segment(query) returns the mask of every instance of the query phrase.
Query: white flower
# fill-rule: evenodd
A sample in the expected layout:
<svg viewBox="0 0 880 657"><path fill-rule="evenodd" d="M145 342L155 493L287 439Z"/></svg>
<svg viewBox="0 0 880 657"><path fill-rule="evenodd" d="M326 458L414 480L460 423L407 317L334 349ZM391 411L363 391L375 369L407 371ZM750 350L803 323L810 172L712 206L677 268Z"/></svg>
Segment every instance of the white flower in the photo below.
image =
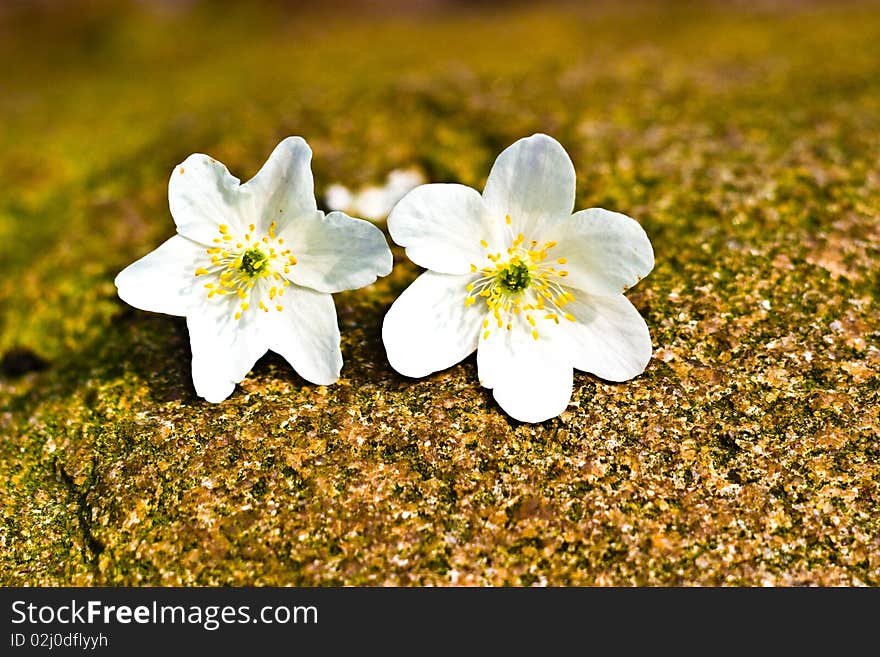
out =
<svg viewBox="0 0 880 657"><path fill-rule="evenodd" d="M325 386L337 381L342 364L340 339L332 293L362 287L391 272L392 256L382 232L369 223L335 211L327 215L316 208L311 167L311 149L301 137L289 137L279 144L256 176L243 185L219 162L203 154L193 154L173 170L169 184L169 204L179 233L122 271L115 280L120 298L139 309L186 317L192 349L192 376L197 394L214 403L226 399L267 349L281 354L304 379Z"/></svg>
<svg viewBox="0 0 880 657"><path fill-rule="evenodd" d="M406 376L421 377L454 365L476 349L479 378L506 413L521 421L539 422L562 413L571 398L574 367L612 381L623 381L642 373L651 357L651 342L647 325L623 293L651 271L654 252L642 227L628 216L595 207L572 214L575 196L575 170L563 146L546 135L538 134L518 141L501 153L491 170L483 194L460 184L427 184L414 189L395 206L387 222L392 237L415 263L428 269L393 303L384 320L383 339L391 366Z"/></svg>
<svg viewBox="0 0 880 657"><path fill-rule="evenodd" d="M385 219L395 204L408 192L424 182L424 177L417 169L398 169L390 171L387 176L385 186L367 186L354 193L344 186L337 183L331 185L326 189L324 198L327 205L331 210L350 211L371 221L376 222Z"/></svg>

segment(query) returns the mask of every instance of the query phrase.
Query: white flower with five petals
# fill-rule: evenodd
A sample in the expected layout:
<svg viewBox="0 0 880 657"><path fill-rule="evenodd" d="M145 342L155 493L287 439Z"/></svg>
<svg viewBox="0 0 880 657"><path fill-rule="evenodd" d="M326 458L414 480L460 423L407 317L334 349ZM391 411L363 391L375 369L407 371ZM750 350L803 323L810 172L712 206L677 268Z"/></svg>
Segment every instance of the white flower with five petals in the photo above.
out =
<svg viewBox="0 0 880 657"><path fill-rule="evenodd" d="M382 232L370 223L335 211L326 215L316 206L311 168L311 149L301 137L289 137L279 144L259 172L243 185L223 164L203 154L193 154L173 170L169 184L169 203L178 234L120 272L115 281L120 297L135 308L186 317L192 350L192 375L197 395L216 403L228 397L267 349L281 354L304 379L316 384L329 385L338 379L342 364L339 332L332 293L362 287L391 272L392 256Z"/></svg>
<svg viewBox="0 0 880 657"><path fill-rule="evenodd" d="M540 133L513 143L497 157L482 194L461 184L427 184L414 189L395 206L387 222L392 237L415 263L427 269L394 303L385 317L382 335L390 363L398 372L411 377L421 377L448 368L477 350L478 375L483 386L490 388L501 409L519 421L539 422L560 414L570 402L575 368L611 381L625 381L643 372L653 351L646 322L622 293L652 271L654 260L652 247L642 227L630 217L595 207L573 213L575 194L575 170L567 153L557 141Z"/></svg>

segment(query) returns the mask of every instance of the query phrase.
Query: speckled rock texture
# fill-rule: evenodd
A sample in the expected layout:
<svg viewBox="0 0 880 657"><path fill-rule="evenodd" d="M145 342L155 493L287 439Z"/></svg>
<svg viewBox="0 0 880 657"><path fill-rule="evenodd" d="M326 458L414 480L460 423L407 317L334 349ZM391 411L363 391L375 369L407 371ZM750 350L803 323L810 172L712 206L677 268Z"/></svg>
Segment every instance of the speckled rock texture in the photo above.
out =
<svg viewBox="0 0 880 657"><path fill-rule="evenodd" d="M879 585L880 567L880 10L875 3L662 4L535 8L439 9L416 15L299 14L276 5L266 11L92 3L48 16L12 12L0 18L0 349L0 585ZM578 208L600 206L628 213L643 225L654 244L657 267L628 295L649 323L656 351L644 375L616 385L577 372L571 405L559 418L533 426L509 420L478 383L474 358L424 380L406 380L388 366L379 334L383 314L419 271L396 250L394 274L363 290L336 295L345 364L339 384L321 388L302 381L277 355L265 356L227 402L212 406L196 397L190 380L188 335L183 320L136 311L116 298L113 276L173 233L165 186L173 166L192 152L207 152L247 180L284 135L303 134L313 147L317 192L338 181L354 187L381 182L394 167L417 166L431 181L454 181L481 188L495 155L514 140L537 131L552 134L568 148L578 172Z"/></svg>

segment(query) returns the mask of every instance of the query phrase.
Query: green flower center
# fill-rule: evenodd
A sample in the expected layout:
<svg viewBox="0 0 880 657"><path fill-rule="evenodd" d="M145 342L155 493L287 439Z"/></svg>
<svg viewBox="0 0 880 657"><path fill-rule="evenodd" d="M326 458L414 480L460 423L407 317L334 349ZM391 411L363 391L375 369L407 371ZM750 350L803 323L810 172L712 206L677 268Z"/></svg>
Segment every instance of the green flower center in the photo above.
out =
<svg viewBox="0 0 880 657"><path fill-rule="evenodd" d="M242 254L239 269L250 277L254 277L265 269L268 264L269 259L259 248L253 247L248 249Z"/></svg>
<svg viewBox="0 0 880 657"><path fill-rule="evenodd" d="M508 292L515 293L527 289L531 281L531 278L528 266L524 263L518 260L514 260L496 274L496 281L501 287Z"/></svg>

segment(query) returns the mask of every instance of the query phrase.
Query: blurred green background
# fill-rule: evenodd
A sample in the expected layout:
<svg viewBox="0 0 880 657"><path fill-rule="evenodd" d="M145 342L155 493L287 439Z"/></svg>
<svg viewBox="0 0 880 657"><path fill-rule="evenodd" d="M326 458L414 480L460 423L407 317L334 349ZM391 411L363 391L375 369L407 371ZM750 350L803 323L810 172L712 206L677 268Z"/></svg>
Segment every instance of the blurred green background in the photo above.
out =
<svg viewBox="0 0 880 657"><path fill-rule="evenodd" d="M349 3L21 2L0 7L0 481L0 581L5 584L880 584L880 392L880 263L880 6L869 2L615 3ZM366 290L336 295L346 364L339 384L326 388L305 384L278 357L266 356L230 400L214 407L196 398L191 383L184 321L135 311L116 298L113 276L173 233L165 186L172 167L193 152L209 153L246 181L282 137L302 134L313 148L317 196L334 182L356 187L380 182L395 168L416 166L430 181L456 181L481 189L494 157L514 140L540 130L558 138L572 155L578 175L578 207L600 206L632 215L645 227L657 254L656 270L629 294L651 327L656 354L644 376L620 386L577 374L572 404L561 417L533 427L509 420L478 384L473 359L423 381L406 380L389 369L379 337L381 319L391 302L419 272L396 251L395 273Z"/></svg>

